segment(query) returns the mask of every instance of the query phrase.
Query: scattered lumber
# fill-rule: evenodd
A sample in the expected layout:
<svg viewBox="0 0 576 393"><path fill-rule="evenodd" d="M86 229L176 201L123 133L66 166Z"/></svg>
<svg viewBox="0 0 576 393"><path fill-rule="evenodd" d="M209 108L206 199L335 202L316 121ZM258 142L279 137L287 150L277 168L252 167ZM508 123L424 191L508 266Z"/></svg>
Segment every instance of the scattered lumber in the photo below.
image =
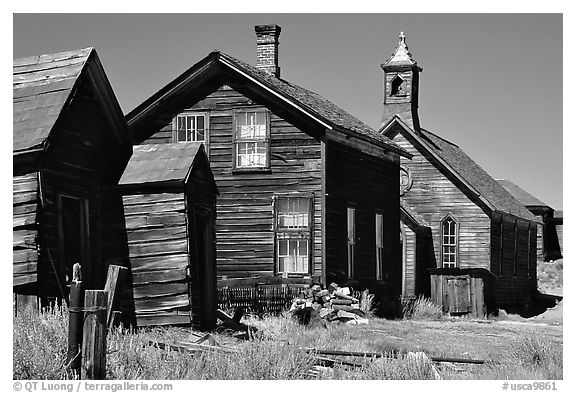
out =
<svg viewBox="0 0 576 393"><path fill-rule="evenodd" d="M218 319L222 321L216 328L215 330L230 330L234 332L233 337L240 339L249 339L251 334L253 334L258 330L253 326L249 326L239 321L244 313L243 309L238 308L236 311L234 316L232 317L220 309L216 309L216 315Z"/></svg>
<svg viewBox="0 0 576 393"><path fill-rule="evenodd" d="M351 292L349 287L340 287L335 283L331 283L327 288L323 288L319 285L315 285L300 292L299 296L293 300L290 310L291 315L295 318L302 324L307 325L314 322L324 321L351 324L368 324L368 319L366 313L360 309L360 300L350 295Z"/></svg>

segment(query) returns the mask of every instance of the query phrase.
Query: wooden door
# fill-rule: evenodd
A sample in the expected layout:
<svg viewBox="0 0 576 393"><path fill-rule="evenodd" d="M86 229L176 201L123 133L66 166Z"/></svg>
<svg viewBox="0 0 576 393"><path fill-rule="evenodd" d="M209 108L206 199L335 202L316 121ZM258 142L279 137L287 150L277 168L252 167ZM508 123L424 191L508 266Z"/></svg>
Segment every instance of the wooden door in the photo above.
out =
<svg viewBox="0 0 576 393"><path fill-rule="evenodd" d="M469 277L451 277L447 279L447 288L448 312L452 314L462 314L471 312L470 290L470 282Z"/></svg>

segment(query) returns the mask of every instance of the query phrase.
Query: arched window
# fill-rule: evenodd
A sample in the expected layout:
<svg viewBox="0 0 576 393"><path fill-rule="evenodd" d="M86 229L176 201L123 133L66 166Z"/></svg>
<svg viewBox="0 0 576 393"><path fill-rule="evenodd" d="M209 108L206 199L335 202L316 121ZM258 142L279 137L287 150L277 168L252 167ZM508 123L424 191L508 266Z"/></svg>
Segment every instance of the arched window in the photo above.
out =
<svg viewBox="0 0 576 393"><path fill-rule="evenodd" d="M401 77L397 75L392 81L391 84L391 96L405 96L407 93L405 80Z"/></svg>
<svg viewBox="0 0 576 393"><path fill-rule="evenodd" d="M442 267L457 267L458 263L458 231L459 227L458 223L451 215L447 215L441 222L442 243L441 252Z"/></svg>

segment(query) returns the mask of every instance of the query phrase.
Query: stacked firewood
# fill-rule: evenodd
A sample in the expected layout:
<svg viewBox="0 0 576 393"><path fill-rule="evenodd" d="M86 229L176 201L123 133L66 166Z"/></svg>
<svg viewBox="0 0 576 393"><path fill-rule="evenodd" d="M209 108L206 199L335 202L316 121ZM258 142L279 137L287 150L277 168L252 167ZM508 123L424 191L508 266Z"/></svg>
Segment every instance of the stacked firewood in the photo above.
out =
<svg viewBox="0 0 576 393"><path fill-rule="evenodd" d="M350 324L368 324L368 319L366 313L360 309L360 300L352 296L349 287L340 287L335 283L331 283L328 287L324 289L319 285L314 285L301 292L293 301L289 312L302 324L306 324L319 319L330 322L336 322Z"/></svg>

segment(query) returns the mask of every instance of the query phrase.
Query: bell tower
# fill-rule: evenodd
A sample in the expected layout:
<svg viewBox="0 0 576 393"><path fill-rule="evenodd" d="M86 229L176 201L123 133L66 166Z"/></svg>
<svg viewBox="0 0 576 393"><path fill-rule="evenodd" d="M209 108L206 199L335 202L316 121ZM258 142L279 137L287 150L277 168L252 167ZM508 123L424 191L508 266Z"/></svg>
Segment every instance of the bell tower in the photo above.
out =
<svg viewBox="0 0 576 393"><path fill-rule="evenodd" d="M389 121L394 115L397 115L416 132L420 132L420 126L418 114L419 73L423 70L417 64L410 53L406 44L406 37L402 31L399 36L399 42L393 54L381 67L384 72L384 93L382 125Z"/></svg>

